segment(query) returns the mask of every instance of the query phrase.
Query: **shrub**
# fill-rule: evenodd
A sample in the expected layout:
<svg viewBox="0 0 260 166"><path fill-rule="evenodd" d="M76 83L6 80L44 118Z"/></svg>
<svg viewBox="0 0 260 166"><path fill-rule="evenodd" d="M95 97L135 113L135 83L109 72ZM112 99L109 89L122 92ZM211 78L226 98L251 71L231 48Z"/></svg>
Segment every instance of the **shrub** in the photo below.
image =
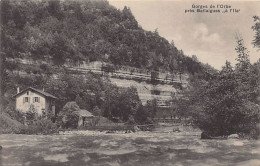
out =
<svg viewBox="0 0 260 166"><path fill-rule="evenodd" d="M42 69L37 65L31 64L30 65L26 64L18 64L20 65L19 68L20 71L23 71L29 74L38 74L42 73Z"/></svg>
<svg viewBox="0 0 260 166"><path fill-rule="evenodd" d="M134 117L135 116L130 115L128 120L127 123L127 124L131 125L136 124Z"/></svg>
<svg viewBox="0 0 260 166"><path fill-rule="evenodd" d="M24 130L24 134L45 134L43 135L49 134L53 134L58 132L56 124L51 121L52 120L46 119L42 119L34 121L31 125L27 126Z"/></svg>
<svg viewBox="0 0 260 166"><path fill-rule="evenodd" d="M47 64L41 64L40 67L41 71L42 69L44 73L51 74L53 73L53 70L51 66Z"/></svg>
<svg viewBox="0 0 260 166"><path fill-rule="evenodd" d="M0 133L22 133L20 132L24 129L24 125L17 121L11 118L8 114L3 112L4 113L0 113Z"/></svg>
<svg viewBox="0 0 260 166"><path fill-rule="evenodd" d="M100 117L102 114L101 108L100 110L96 105L93 110L93 115L98 116Z"/></svg>
<svg viewBox="0 0 260 166"><path fill-rule="evenodd" d="M149 124L153 123L153 121L150 116L150 112L149 112L148 108L142 106L140 107L139 108L134 118L134 121L138 124Z"/></svg>
<svg viewBox="0 0 260 166"><path fill-rule="evenodd" d="M17 121L21 123L24 123L24 113L20 111L15 109L14 106L10 105L8 105L6 109L5 110L5 111L12 119Z"/></svg>
<svg viewBox="0 0 260 166"><path fill-rule="evenodd" d="M79 119L77 112L81 110L80 109L78 105L77 106L76 102L69 102L67 103L66 103L61 112L60 115L62 118L62 127L65 128L77 128L78 124L78 117Z"/></svg>
<svg viewBox="0 0 260 166"><path fill-rule="evenodd" d="M11 71L16 70L19 66L19 64L17 62L13 61L7 61L5 67L6 65L6 69Z"/></svg>

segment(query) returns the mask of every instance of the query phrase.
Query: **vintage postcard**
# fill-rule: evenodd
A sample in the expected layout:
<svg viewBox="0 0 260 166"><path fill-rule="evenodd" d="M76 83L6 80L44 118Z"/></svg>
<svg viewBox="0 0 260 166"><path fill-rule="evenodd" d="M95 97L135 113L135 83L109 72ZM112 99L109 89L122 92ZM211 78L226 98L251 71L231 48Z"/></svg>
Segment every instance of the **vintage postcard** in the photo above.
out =
<svg viewBox="0 0 260 166"><path fill-rule="evenodd" d="M0 166L19 165L33 166L52 165L134 166L152 165L159 166L204 166L230 165L243 166L260 166L260 160L260 1L160 0L0 0L0 25L1 29L0 52Z"/></svg>

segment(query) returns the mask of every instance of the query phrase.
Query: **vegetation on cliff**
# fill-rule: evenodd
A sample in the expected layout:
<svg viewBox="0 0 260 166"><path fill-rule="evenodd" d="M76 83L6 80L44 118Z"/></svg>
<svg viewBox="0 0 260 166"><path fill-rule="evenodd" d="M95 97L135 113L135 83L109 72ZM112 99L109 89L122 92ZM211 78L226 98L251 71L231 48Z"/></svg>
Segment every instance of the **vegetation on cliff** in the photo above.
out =
<svg viewBox="0 0 260 166"><path fill-rule="evenodd" d="M57 65L61 65L68 60L75 63L79 63L83 60L88 62L97 60L110 62L116 65L122 65L157 70L159 69L174 72L181 70L191 73L201 72L202 68L201 64L190 57L184 56L183 52L175 47L173 42L169 43L166 39L160 37L157 31L152 32L143 30L135 19L130 9L126 7L122 10L117 9L104 0L94 1L90 0L84 1L23 1L12 1L6 0L1 2L1 8L2 24L1 29L2 53L9 58L24 58L41 59L46 61L51 60Z"/></svg>
<svg viewBox="0 0 260 166"><path fill-rule="evenodd" d="M40 89L44 87L46 91L58 97L57 103L57 110L60 111L65 104L70 101L76 101L80 108L92 111L96 108L101 110L102 115L114 120L127 122L135 119L141 123L146 123L140 120L146 121L148 117L153 117L155 113L150 113L148 109L143 108L135 88L132 87L125 90L120 89L107 81L103 81L99 76L91 73L87 74L83 77L69 74L61 66L67 61L77 64L83 61L100 61L109 62L116 66L124 65L139 68L155 70L166 70L172 72L188 72L194 74L201 73L203 66L195 59L185 56L182 51L177 49L174 45L174 42L170 43L156 32L145 31L140 27L132 14L130 9L126 7L121 11L112 6L105 0L95 1L90 0L86 1L17 1L3 0L1 4L1 59L4 65L2 70L3 74L2 85L4 97L2 102L5 107L13 108L14 102L11 96L16 93L16 87L23 89L30 86ZM48 64L36 65L30 65L18 64L9 60L15 58L41 60L45 62L53 62L55 67ZM148 116L140 118L136 115L141 113ZM51 77L54 73L59 79L54 79ZM26 75L21 76L19 72L26 72Z"/></svg>

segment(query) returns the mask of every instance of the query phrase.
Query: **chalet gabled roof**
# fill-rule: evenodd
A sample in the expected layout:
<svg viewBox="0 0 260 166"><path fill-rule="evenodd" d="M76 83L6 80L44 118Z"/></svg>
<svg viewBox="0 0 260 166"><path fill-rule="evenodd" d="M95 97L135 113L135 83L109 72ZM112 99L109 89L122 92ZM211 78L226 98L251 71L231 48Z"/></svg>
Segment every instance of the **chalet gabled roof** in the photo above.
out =
<svg viewBox="0 0 260 166"><path fill-rule="evenodd" d="M49 97L55 99L56 99L58 98L44 91L30 87L26 88L28 89L25 89L18 93L13 96L14 97L16 97L21 94L29 90L31 90L38 93L43 95L44 96Z"/></svg>

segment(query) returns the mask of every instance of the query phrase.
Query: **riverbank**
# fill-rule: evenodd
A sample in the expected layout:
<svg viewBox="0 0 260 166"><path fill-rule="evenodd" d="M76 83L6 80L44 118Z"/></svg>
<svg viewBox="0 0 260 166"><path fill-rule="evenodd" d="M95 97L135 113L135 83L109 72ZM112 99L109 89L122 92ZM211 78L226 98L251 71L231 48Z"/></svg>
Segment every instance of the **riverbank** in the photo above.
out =
<svg viewBox="0 0 260 166"><path fill-rule="evenodd" d="M61 131L60 130L59 135L69 135L94 136L101 136L106 135L115 136L132 137L152 137L159 134L164 135L171 135L180 136L191 135L195 136L200 137L201 132L200 131L194 132L178 132L168 131L164 132L154 131L153 132L149 131L142 131L130 132L128 133L124 131L117 131L113 132L105 131L100 131L82 130L76 130L72 131Z"/></svg>

